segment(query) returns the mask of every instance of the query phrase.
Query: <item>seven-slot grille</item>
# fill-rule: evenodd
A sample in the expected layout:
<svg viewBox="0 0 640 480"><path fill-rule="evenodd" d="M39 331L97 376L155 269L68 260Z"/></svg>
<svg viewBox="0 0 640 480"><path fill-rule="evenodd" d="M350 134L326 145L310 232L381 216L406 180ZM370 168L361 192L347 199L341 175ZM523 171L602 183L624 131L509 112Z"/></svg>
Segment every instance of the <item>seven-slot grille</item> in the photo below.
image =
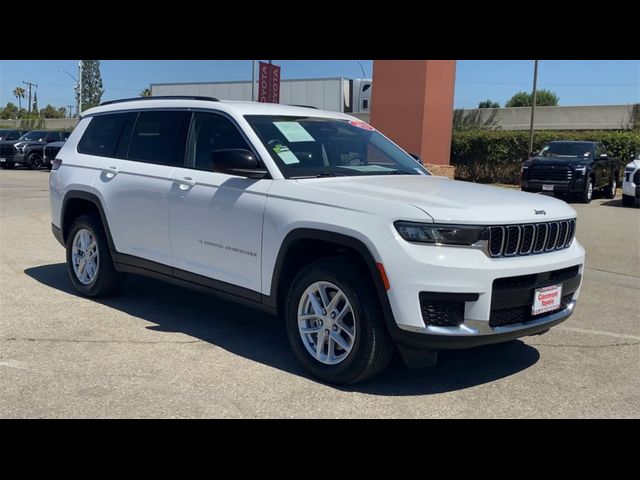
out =
<svg viewBox="0 0 640 480"><path fill-rule="evenodd" d="M572 169L568 166L533 164L529 170L529 179L535 181L545 181L557 183L569 183L572 179Z"/></svg>
<svg viewBox="0 0 640 480"><path fill-rule="evenodd" d="M569 247L574 237L576 221L575 219L562 220L562 221L520 225L489 226L489 254L493 257L507 257L542 253Z"/></svg>

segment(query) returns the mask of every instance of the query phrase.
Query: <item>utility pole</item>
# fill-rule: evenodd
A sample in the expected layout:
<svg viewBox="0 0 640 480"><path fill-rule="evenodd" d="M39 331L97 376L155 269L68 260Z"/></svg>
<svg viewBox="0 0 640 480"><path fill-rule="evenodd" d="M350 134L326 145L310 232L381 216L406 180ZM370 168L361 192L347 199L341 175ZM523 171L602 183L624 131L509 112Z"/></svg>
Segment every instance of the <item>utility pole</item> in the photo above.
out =
<svg viewBox="0 0 640 480"><path fill-rule="evenodd" d="M251 97L251 101L255 101L255 85L256 87L255 80L255 60L251 60L252 70L252 80Z"/></svg>
<svg viewBox="0 0 640 480"><path fill-rule="evenodd" d="M31 103L31 87L34 86L37 88L37 84L31 82L23 81L22 83L28 86L28 113L31 113L32 106Z"/></svg>
<svg viewBox="0 0 640 480"><path fill-rule="evenodd" d="M534 130L535 111L537 92L537 82L538 64L538 60L535 60L534 67L533 89L532 94L531 118L530 123L530 145L529 152L532 156L533 152Z"/></svg>
<svg viewBox="0 0 640 480"><path fill-rule="evenodd" d="M80 60L78 64L78 82L77 109L77 113L79 119L82 111L82 71L83 67L82 60Z"/></svg>
<svg viewBox="0 0 640 480"><path fill-rule="evenodd" d="M68 113L68 117L71 118L72 118L73 109L73 105L67 105Z"/></svg>

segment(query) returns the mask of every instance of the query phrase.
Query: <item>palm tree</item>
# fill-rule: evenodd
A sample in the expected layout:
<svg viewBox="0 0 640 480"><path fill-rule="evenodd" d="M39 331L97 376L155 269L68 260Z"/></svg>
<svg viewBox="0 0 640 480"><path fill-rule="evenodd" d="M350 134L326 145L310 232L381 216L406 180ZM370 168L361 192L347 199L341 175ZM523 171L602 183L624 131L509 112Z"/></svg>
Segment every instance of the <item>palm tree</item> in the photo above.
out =
<svg viewBox="0 0 640 480"><path fill-rule="evenodd" d="M150 97L151 95L151 89L149 88L145 88L140 92L139 96L144 97Z"/></svg>
<svg viewBox="0 0 640 480"><path fill-rule="evenodd" d="M18 99L19 105L19 110L21 110L21 99L26 97L25 96L25 92L24 88L20 87L16 87L12 93Z"/></svg>

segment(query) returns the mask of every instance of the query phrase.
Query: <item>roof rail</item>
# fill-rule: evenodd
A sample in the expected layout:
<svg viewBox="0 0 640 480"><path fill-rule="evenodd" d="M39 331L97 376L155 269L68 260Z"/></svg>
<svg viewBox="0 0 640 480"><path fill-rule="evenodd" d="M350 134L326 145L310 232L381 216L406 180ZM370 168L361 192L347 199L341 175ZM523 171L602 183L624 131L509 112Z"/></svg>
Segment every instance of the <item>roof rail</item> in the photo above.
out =
<svg viewBox="0 0 640 480"><path fill-rule="evenodd" d="M309 105L291 104L288 105L291 106L301 107L305 108L318 109L318 107L313 106Z"/></svg>
<svg viewBox="0 0 640 480"><path fill-rule="evenodd" d="M196 100L211 101L218 102L219 100L217 98L204 96L196 96L178 95L173 96L156 96L142 97L128 98L116 100L108 101L100 103L99 107L100 106L108 105L112 104L145 100L158 100L173 99L192 100Z"/></svg>

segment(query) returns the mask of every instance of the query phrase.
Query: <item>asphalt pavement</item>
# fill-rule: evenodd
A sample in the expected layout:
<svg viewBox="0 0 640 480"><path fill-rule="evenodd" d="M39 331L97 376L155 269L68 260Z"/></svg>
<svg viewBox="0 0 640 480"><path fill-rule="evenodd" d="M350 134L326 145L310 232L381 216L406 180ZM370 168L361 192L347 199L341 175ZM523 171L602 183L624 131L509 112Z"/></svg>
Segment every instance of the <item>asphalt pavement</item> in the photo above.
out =
<svg viewBox="0 0 640 480"><path fill-rule="evenodd" d="M544 335L470 350L441 353L438 366L425 370L408 370L397 357L384 373L365 383L345 388L325 385L309 377L291 353L282 322L260 311L151 279L128 275L118 296L94 302L74 294L64 265L65 251L51 236L47 171L0 170L0 418L384 418L638 418L640 408L640 209L622 207L619 195L615 200L595 199L590 205L572 204L578 213L577 237L587 250L587 265L581 296L573 317Z"/></svg>

